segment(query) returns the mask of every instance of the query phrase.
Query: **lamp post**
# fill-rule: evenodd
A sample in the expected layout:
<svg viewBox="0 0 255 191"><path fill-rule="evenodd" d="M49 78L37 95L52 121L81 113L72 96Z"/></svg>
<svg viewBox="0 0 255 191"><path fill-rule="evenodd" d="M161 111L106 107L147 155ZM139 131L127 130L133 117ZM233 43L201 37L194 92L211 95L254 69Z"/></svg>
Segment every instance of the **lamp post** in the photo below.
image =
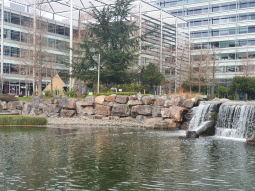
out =
<svg viewBox="0 0 255 191"><path fill-rule="evenodd" d="M99 54L98 67L98 82L97 89L97 93L99 93L99 84L100 70L100 52Z"/></svg>

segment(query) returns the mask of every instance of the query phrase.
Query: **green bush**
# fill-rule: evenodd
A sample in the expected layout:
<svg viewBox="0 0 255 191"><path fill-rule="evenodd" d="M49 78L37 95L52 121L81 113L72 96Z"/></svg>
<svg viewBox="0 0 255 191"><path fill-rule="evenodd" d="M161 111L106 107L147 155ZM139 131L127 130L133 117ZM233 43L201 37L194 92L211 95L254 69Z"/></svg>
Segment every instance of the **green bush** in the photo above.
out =
<svg viewBox="0 0 255 191"><path fill-rule="evenodd" d="M66 96L71 97L76 97L77 95L77 90L76 89L72 89L68 91L65 93Z"/></svg>
<svg viewBox="0 0 255 191"><path fill-rule="evenodd" d="M10 101L19 101L15 96L11 95L0 95L0 100L3 101L9 102Z"/></svg>
<svg viewBox="0 0 255 191"><path fill-rule="evenodd" d="M12 115L14 116L8 115L4 115L0 116L0 125L46 125L47 123L47 119L44 117L30 116L26 116Z"/></svg>
<svg viewBox="0 0 255 191"><path fill-rule="evenodd" d="M112 94L123 95L128 95L126 96L135 95L138 93L134 92L116 92L118 93L114 92L108 92L106 93L98 93L94 95L98 96L103 95L108 96ZM143 94L141 95L148 96L152 94L150 94Z"/></svg>
<svg viewBox="0 0 255 191"><path fill-rule="evenodd" d="M45 91L45 96L48 97L53 97L54 95L54 91L53 91L47 90L49 91Z"/></svg>

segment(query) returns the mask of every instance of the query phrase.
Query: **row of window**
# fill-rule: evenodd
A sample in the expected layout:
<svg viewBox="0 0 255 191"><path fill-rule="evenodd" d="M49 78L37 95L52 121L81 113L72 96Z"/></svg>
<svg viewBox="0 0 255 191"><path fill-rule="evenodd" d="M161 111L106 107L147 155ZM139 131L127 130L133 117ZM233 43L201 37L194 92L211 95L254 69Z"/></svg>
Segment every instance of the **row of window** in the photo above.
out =
<svg viewBox="0 0 255 191"><path fill-rule="evenodd" d="M231 35L240 34L251 33L255 33L255 26L243 26L245 27L229 28L221 29L217 29L206 31L208 30L203 31L199 31L193 32L190 33L190 38L211 37L209 36L220 36Z"/></svg>
<svg viewBox="0 0 255 191"><path fill-rule="evenodd" d="M249 59L250 58L255 58L255 52L239 52L237 53L223 53L219 54L216 58L218 60L229 60L242 59L246 59L248 54ZM200 56L198 55L194 55L193 58L193 60L200 60ZM253 62L255 62L254 59Z"/></svg>
<svg viewBox="0 0 255 191"><path fill-rule="evenodd" d="M192 3L205 2L209 0L167 0L165 1L155 1L150 4L152 4L158 7L162 7L160 8L174 6L179 5L190 4ZM254 4L254 0L247 0L249 1L236 2L238 3L238 7L243 8L250 7Z"/></svg>
<svg viewBox="0 0 255 191"><path fill-rule="evenodd" d="M255 46L255 39L246 39L242 40L238 40L222 41L210 42L198 43L194 43L192 46L193 49L209 49L214 47L217 48L223 48L236 47L251 46Z"/></svg>
<svg viewBox="0 0 255 191"><path fill-rule="evenodd" d="M28 43L33 43L33 34L29 34L22 32L8 29L4 29L4 38L10 40L23 42ZM52 48L56 48L60 50L67 50L67 47L69 47L69 42L60 40L58 40L50 38L42 37L42 46L50 47ZM1 30L0 32L0 37L1 35Z"/></svg>
<svg viewBox="0 0 255 191"><path fill-rule="evenodd" d="M5 74L9 74L24 75L28 75L32 76L33 74L33 66L17 64L7 63L3 63L3 71ZM68 71L64 70L53 69L53 71L49 68L44 68L43 66L42 71L42 77L51 77L51 74L53 74L53 75L60 72L61 70L61 74L68 73ZM65 79L66 77L62 78Z"/></svg>
<svg viewBox="0 0 255 191"><path fill-rule="evenodd" d="M211 12L226 11L230 10L246 8L250 8L255 7L255 0L251 0L251 1L234 2L218 5L212 5L200 7L186 9L176 10L172 12L171 13L171 14L182 17L183 16L191 15L202 14Z"/></svg>
<svg viewBox="0 0 255 191"><path fill-rule="evenodd" d="M233 22L242 21L251 20L255 20L255 13L247 13L245 14L233 15L229 16L219 17L215 17L207 19L197 20L199 19L194 20L190 20L190 26L197 26L213 24L221 24Z"/></svg>
<svg viewBox="0 0 255 191"><path fill-rule="evenodd" d="M56 23L50 23L46 21L41 21L37 19L37 28L40 28L40 30L44 30L51 33L54 33L66 36L70 36L70 28L65 26L54 24ZM4 21L10 23L23 26L32 27L33 25L33 19L29 17L14 13L5 11L4 14ZM78 34L78 30L74 29L73 31L74 34ZM0 9L0 13L1 15L1 11Z"/></svg>
<svg viewBox="0 0 255 191"><path fill-rule="evenodd" d="M33 60L32 55L32 51L30 51L25 49L15 48L17 47L4 46L4 56L17 57L19 57L28 59ZM65 60L69 59L68 58L67 56L56 54L50 54L50 53L44 56L44 60L45 62L58 63L63 64ZM0 49L1 51L1 46Z"/></svg>

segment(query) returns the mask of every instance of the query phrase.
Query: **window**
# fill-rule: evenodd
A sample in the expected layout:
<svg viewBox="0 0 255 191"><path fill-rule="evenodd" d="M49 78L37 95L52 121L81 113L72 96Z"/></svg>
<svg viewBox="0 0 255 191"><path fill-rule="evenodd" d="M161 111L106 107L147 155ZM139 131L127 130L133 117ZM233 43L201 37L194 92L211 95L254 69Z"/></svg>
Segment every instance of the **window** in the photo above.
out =
<svg viewBox="0 0 255 191"><path fill-rule="evenodd" d="M201 20L197 20L199 21L194 21L194 25L192 26L200 26L201 24Z"/></svg>
<svg viewBox="0 0 255 191"><path fill-rule="evenodd" d="M220 36L228 35L229 32L228 29L220 29L220 33L219 31Z"/></svg>
<svg viewBox="0 0 255 191"><path fill-rule="evenodd" d="M229 10L236 9L236 3L232 4L229 4Z"/></svg>
<svg viewBox="0 0 255 191"><path fill-rule="evenodd" d="M55 44L55 39L49 38L48 39L48 43L49 47L55 48L56 47Z"/></svg>
<svg viewBox="0 0 255 191"><path fill-rule="evenodd" d="M10 70L10 67L9 63L3 63L3 72L9 74Z"/></svg>
<svg viewBox="0 0 255 191"><path fill-rule="evenodd" d="M219 48L219 42L213 42L211 43L212 47Z"/></svg>
<svg viewBox="0 0 255 191"><path fill-rule="evenodd" d="M10 12L6 12L5 10L4 15L4 22L9 22L10 24Z"/></svg>
<svg viewBox="0 0 255 191"><path fill-rule="evenodd" d="M236 34L236 29L234 28L230 28L229 31L229 35L233 35Z"/></svg>
<svg viewBox="0 0 255 191"><path fill-rule="evenodd" d="M221 41L220 44L220 48L227 48L229 46L228 41Z"/></svg>
<svg viewBox="0 0 255 191"><path fill-rule="evenodd" d="M56 33L62 35L64 35L64 26L56 25Z"/></svg>
<svg viewBox="0 0 255 191"><path fill-rule="evenodd" d="M33 19L25 16L22 16L21 19L21 25L24 26L31 27L33 24Z"/></svg>
<svg viewBox="0 0 255 191"><path fill-rule="evenodd" d="M20 32L18 31L11 30L11 40L18 41L20 41Z"/></svg>
<svg viewBox="0 0 255 191"><path fill-rule="evenodd" d="M255 39L249 39L248 41L248 45L251 46L255 46Z"/></svg>
<svg viewBox="0 0 255 191"><path fill-rule="evenodd" d="M219 19L219 23L227 23L228 21L228 17L224 17Z"/></svg>
<svg viewBox="0 0 255 191"><path fill-rule="evenodd" d="M11 47L11 57L19 57L20 53L20 49L15 47Z"/></svg>
<svg viewBox="0 0 255 191"><path fill-rule="evenodd" d="M49 23L48 26L48 32L55 33L56 31L56 25L51 23Z"/></svg>
<svg viewBox="0 0 255 191"><path fill-rule="evenodd" d="M247 40L238 40L238 46L247 46Z"/></svg>
<svg viewBox="0 0 255 191"><path fill-rule="evenodd" d="M248 26L248 33L254 33L255 31L255 26Z"/></svg>
<svg viewBox="0 0 255 191"><path fill-rule="evenodd" d="M255 20L255 14L250 14L249 16L249 20Z"/></svg>
<svg viewBox="0 0 255 191"><path fill-rule="evenodd" d="M19 65L14 64L10 64L10 74L19 74Z"/></svg>
<svg viewBox="0 0 255 191"><path fill-rule="evenodd" d="M70 28L65 27L65 36L70 36Z"/></svg>
<svg viewBox="0 0 255 191"><path fill-rule="evenodd" d="M228 5L223 5L221 6L220 7L220 11L228 10Z"/></svg>
<svg viewBox="0 0 255 191"><path fill-rule="evenodd" d="M248 7L248 3L246 2L240 2L240 8L247 8Z"/></svg>
<svg viewBox="0 0 255 191"><path fill-rule="evenodd" d="M193 34L193 38L197 38L201 37L201 32L194 32Z"/></svg>
<svg viewBox="0 0 255 191"><path fill-rule="evenodd" d="M239 30L239 34L243 34L248 32L248 31L247 27L240 27Z"/></svg>
<svg viewBox="0 0 255 191"><path fill-rule="evenodd" d="M20 25L20 15L13 13L11 13L11 23L15 24Z"/></svg>
<svg viewBox="0 0 255 191"><path fill-rule="evenodd" d="M243 52L240 53L240 52L236 55L238 55L238 59L241 59L247 57L247 54Z"/></svg>
<svg viewBox="0 0 255 191"><path fill-rule="evenodd" d="M4 29L4 38L8 39L9 41L11 38L11 30L7 29Z"/></svg>
<svg viewBox="0 0 255 191"><path fill-rule="evenodd" d="M209 25L208 20L203 20L202 23L202 25L208 25L208 23Z"/></svg>
<svg viewBox="0 0 255 191"><path fill-rule="evenodd" d="M201 8L199 9L194 9L194 14L201 14L202 13L202 9Z"/></svg>
<svg viewBox="0 0 255 191"><path fill-rule="evenodd" d="M220 59L223 60L228 60L228 54L220 54Z"/></svg>
<svg viewBox="0 0 255 191"><path fill-rule="evenodd" d="M233 53L229 53L229 60L235 60L235 54Z"/></svg>
<svg viewBox="0 0 255 191"><path fill-rule="evenodd" d="M247 14L242 14L244 15L239 15L239 21L249 20L248 19L248 18Z"/></svg>
<svg viewBox="0 0 255 191"><path fill-rule="evenodd" d="M202 37L208 37L208 31L202 31Z"/></svg>
<svg viewBox="0 0 255 191"><path fill-rule="evenodd" d="M4 46L4 55L6 56L10 56L10 47L8 46Z"/></svg>
<svg viewBox="0 0 255 191"><path fill-rule="evenodd" d="M219 30L212 30L212 36L219 36Z"/></svg>
<svg viewBox="0 0 255 191"><path fill-rule="evenodd" d="M229 41L229 47L235 47L236 45L235 41Z"/></svg>
<svg viewBox="0 0 255 191"><path fill-rule="evenodd" d="M219 11L219 6L213 6L212 9L213 12L215 12Z"/></svg>
<svg viewBox="0 0 255 191"><path fill-rule="evenodd" d="M231 16L233 17L229 17L229 22L236 22L236 16Z"/></svg>
<svg viewBox="0 0 255 191"><path fill-rule="evenodd" d="M249 0L249 7L255 7L255 0L251 0L250 2Z"/></svg>
<svg viewBox="0 0 255 191"><path fill-rule="evenodd" d="M214 18L212 24L219 24L219 18Z"/></svg>
<svg viewBox="0 0 255 191"><path fill-rule="evenodd" d="M188 15L193 15L193 9L189 9L187 12Z"/></svg>
<svg viewBox="0 0 255 191"><path fill-rule="evenodd" d="M202 13L208 13L208 8L203 8L202 11Z"/></svg>

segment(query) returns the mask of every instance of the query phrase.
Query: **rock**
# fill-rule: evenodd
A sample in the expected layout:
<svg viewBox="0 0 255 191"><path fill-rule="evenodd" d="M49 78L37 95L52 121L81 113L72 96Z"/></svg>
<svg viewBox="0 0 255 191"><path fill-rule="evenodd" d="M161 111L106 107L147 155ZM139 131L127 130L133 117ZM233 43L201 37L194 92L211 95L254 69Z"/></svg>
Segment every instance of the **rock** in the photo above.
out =
<svg viewBox="0 0 255 191"><path fill-rule="evenodd" d="M116 94L115 94L108 96L106 100L108 102L115 102Z"/></svg>
<svg viewBox="0 0 255 191"><path fill-rule="evenodd" d="M142 105L143 105L143 102L139 100L129 100L127 104L129 106Z"/></svg>
<svg viewBox="0 0 255 191"><path fill-rule="evenodd" d="M37 97L33 97L32 100L32 104L33 106L32 107L36 109L36 107L37 109L40 103L41 103L41 99L43 99L43 96L35 96Z"/></svg>
<svg viewBox="0 0 255 191"><path fill-rule="evenodd" d="M246 140L247 144L254 145L255 145L255 138L249 138Z"/></svg>
<svg viewBox="0 0 255 191"><path fill-rule="evenodd" d="M230 101L230 100L225 98L221 98L221 99L218 100L220 101Z"/></svg>
<svg viewBox="0 0 255 191"><path fill-rule="evenodd" d="M101 96L97 96L95 99L95 103L99 105L102 105L104 102L106 96L102 95Z"/></svg>
<svg viewBox="0 0 255 191"><path fill-rule="evenodd" d="M3 110L7 110L8 109L8 105L6 101L1 101L0 103L2 107Z"/></svg>
<svg viewBox="0 0 255 191"><path fill-rule="evenodd" d="M146 122L145 122L148 127L151 127L155 129L167 129L168 127L168 123L161 118L149 118L151 119L147 119Z"/></svg>
<svg viewBox="0 0 255 191"><path fill-rule="evenodd" d="M65 107L66 109L75 110L76 109L76 105L77 99L73 98L69 98L68 100L67 98L67 102L65 106L67 107Z"/></svg>
<svg viewBox="0 0 255 191"><path fill-rule="evenodd" d="M190 99L186 99L183 103L183 107L190 109L191 108L194 106L194 102Z"/></svg>
<svg viewBox="0 0 255 191"><path fill-rule="evenodd" d="M13 114L18 115L22 115L22 111L20 110L11 110L10 113Z"/></svg>
<svg viewBox="0 0 255 191"><path fill-rule="evenodd" d="M177 106L173 106L169 108L170 116L173 120L174 119L175 122L181 122L183 121L183 117L187 112L188 114L188 109L181 107Z"/></svg>
<svg viewBox="0 0 255 191"><path fill-rule="evenodd" d="M85 101L83 98L82 100L78 100L76 103L76 110L77 114L83 113L81 112L84 110L85 106L82 105L86 102Z"/></svg>
<svg viewBox="0 0 255 191"><path fill-rule="evenodd" d="M24 101L11 101L9 102L8 103L8 109L11 110L22 110L25 103L28 103Z"/></svg>
<svg viewBox="0 0 255 191"><path fill-rule="evenodd" d="M137 100L137 97L135 95L131 95L130 97L129 95L129 100Z"/></svg>
<svg viewBox="0 0 255 191"><path fill-rule="evenodd" d="M168 129L173 130L179 130L181 126L181 124L179 123L174 122L174 120L172 119L167 118L169 119L164 119L168 124Z"/></svg>
<svg viewBox="0 0 255 191"><path fill-rule="evenodd" d="M32 103L31 103L28 102L24 104L22 111L22 115L29 115L30 112L32 108Z"/></svg>
<svg viewBox="0 0 255 191"><path fill-rule="evenodd" d="M152 118L147 116L141 115L137 115L136 118L136 120L141 122L145 121L149 118Z"/></svg>
<svg viewBox="0 0 255 191"><path fill-rule="evenodd" d="M215 130L214 123L211 121L208 121L204 122L199 126L197 131L195 132L199 135L206 136L211 136L215 135Z"/></svg>
<svg viewBox="0 0 255 191"><path fill-rule="evenodd" d="M4 112L3 111L1 104L0 107L0 113Z"/></svg>
<svg viewBox="0 0 255 191"><path fill-rule="evenodd" d="M54 96L51 100L51 103L54 104L58 104L58 101L61 99L59 95Z"/></svg>
<svg viewBox="0 0 255 191"><path fill-rule="evenodd" d="M144 115L148 116L152 114L152 106L150 105L136 105L138 106L133 106L131 110L131 115L132 117L136 117L138 115Z"/></svg>
<svg viewBox="0 0 255 191"><path fill-rule="evenodd" d="M149 105L152 104L152 98L148 96L144 96L142 99L142 101L145 105Z"/></svg>
<svg viewBox="0 0 255 191"><path fill-rule="evenodd" d="M109 106L97 105L96 108L96 115L109 116L111 115L111 106Z"/></svg>
<svg viewBox="0 0 255 191"><path fill-rule="evenodd" d="M152 109L152 117L161 117L161 110L162 106L153 106Z"/></svg>
<svg viewBox="0 0 255 191"><path fill-rule="evenodd" d="M158 97L154 103L154 106L164 106L164 104L166 100L167 99L161 98L159 96L159 99Z"/></svg>
<svg viewBox="0 0 255 191"><path fill-rule="evenodd" d="M122 104L126 104L128 101L129 97L124 95L117 95L115 99L115 102Z"/></svg>
<svg viewBox="0 0 255 191"><path fill-rule="evenodd" d="M116 120L120 119L120 116L109 116L109 120Z"/></svg>
<svg viewBox="0 0 255 191"><path fill-rule="evenodd" d="M60 113L61 108L57 105L55 104L43 104L43 112L49 114L56 113Z"/></svg>
<svg viewBox="0 0 255 191"><path fill-rule="evenodd" d="M118 104L115 102L104 102L103 105L106 106L111 106L111 108L114 104Z"/></svg>
<svg viewBox="0 0 255 191"><path fill-rule="evenodd" d="M200 101L207 101L208 99L206 95L198 95L190 99L193 101L194 105L198 105Z"/></svg>
<svg viewBox="0 0 255 191"><path fill-rule="evenodd" d="M109 117L103 117L102 120L109 120Z"/></svg>
<svg viewBox="0 0 255 191"><path fill-rule="evenodd" d="M44 104L51 104L53 102L49 99L43 98L45 99L41 99L40 102Z"/></svg>
<svg viewBox="0 0 255 191"><path fill-rule="evenodd" d="M171 100L167 103L167 107L172 106L182 106L183 102L187 99L186 98L185 96L181 96L175 95L177 96L173 96L169 99Z"/></svg>
<svg viewBox="0 0 255 191"><path fill-rule="evenodd" d="M94 115L93 114L92 119L102 119L104 117L101 115Z"/></svg>
<svg viewBox="0 0 255 191"><path fill-rule="evenodd" d="M129 122L133 120L131 117L122 117L118 120Z"/></svg>
<svg viewBox="0 0 255 191"><path fill-rule="evenodd" d="M62 109L60 112L60 117L70 118L74 116L75 116L76 112L75 110L68 110Z"/></svg>
<svg viewBox="0 0 255 191"><path fill-rule="evenodd" d="M120 104L114 104L112 108L112 112L111 115L114 116L120 116L124 117L126 116L130 116L130 109L128 105Z"/></svg>
<svg viewBox="0 0 255 191"><path fill-rule="evenodd" d="M197 131L186 131L186 137L189 138L199 138L199 135L195 132Z"/></svg>
<svg viewBox="0 0 255 191"><path fill-rule="evenodd" d="M86 116L89 115L87 116L95 115L96 111L93 106L86 106L88 107L83 107L78 114L78 116Z"/></svg>
<svg viewBox="0 0 255 191"><path fill-rule="evenodd" d="M162 108L161 111L161 116L164 118L170 118L171 117L170 114L170 109L168 108Z"/></svg>
<svg viewBox="0 0 255 191"><path fill-rule="evenodd" d="M67 103L67 100L70 99L66 96L62 96L62 99L60 100L58 100L59 107L61 108L65 108Z"/></svg>
<svg viewBox="0 0 255 191"><path fill-rule="evenodd" d="M139 92L136 96L139 101L142 101L143 95Z"/></svg>
<svg viewBox="0 0 255 191"><path fill-rule="evenodd" d="M93 96L88 96L84 99L86 100L82 103L82 106L94 106L95 104L95 98L97 97Z"/></svg>

